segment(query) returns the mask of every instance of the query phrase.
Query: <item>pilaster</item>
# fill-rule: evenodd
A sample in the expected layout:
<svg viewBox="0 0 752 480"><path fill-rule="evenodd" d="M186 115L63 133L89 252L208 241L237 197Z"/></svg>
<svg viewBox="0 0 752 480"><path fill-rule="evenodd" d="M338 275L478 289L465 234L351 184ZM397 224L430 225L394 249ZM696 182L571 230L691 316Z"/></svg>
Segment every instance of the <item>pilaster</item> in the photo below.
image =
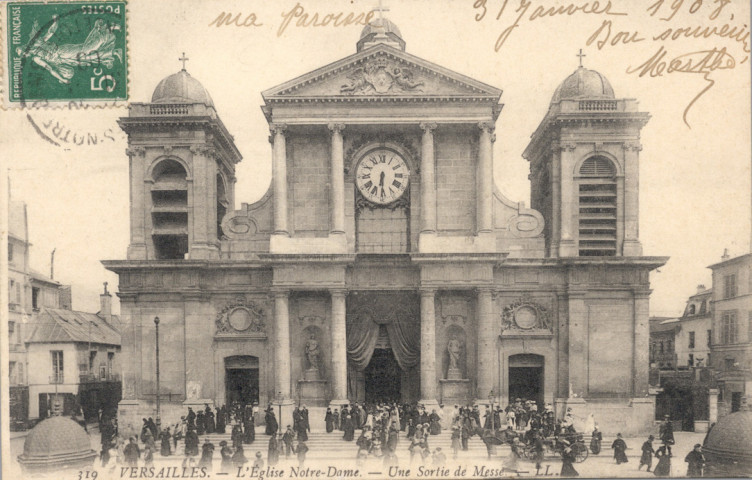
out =
<svg viewBox="0 0 752 480"><path fill-rule="evenodd" d="M496 372L498 367L495 347L497 336L494 326L493 303L493 289L489 287L482 287L477 289L477 313L478 317L477 324L477 355L478 359L476 372L477 378L477 387L476 398L486 402L490 392L494 389L495 379L499 377Z"/></svg>
<svg viewBox="0 0 752 480"><path fill-rule="evenodd" d="M285 131L288 125L284 124L271 124L270 129L272 135L273 147L273 163L272 165L274 205L274 234L289 236L288 225L287 196L287 169L286 142Z"/></svg>
<svg viewBox="0 0 752 480"><path fill-rule="evenodd" d="M435 348L436 337L435 326L435 303L436 289L430 288L423 288L420 290L421 306L421 344L420 365L421 401L428 410L428 405L436 404L437 394L437 390Z"/></svg>
<svg viewBox="0 0 752 480"><path fill-rule="evenodd" d="M332 398L330 403L340 408L341 404L348 403L347 396L347 360L346 337L346 299L347 291L343 289L330 289L331 301L331 322L331 335L332 373L331 377L332 383Z"/></svg>
<svg viewBox="0 0 752 480"><path fill-rule="evenodd" d="M285 289L275 289L271 292L274 299L274 319L275 327L274 346L275 362L274 366L275 388L275 396L280 402L291 398L291 371L290 348L289 305L289 290Z"/></svg>
<svg viewBox="0 0 752 480"><path fill-rule="evenodd" d="M421 208L422 206L421 215L422 224L421 233L435 233L437 217L436 208L436 189L435 166L435 156L433 130L437 128L437 123L421 123L420 127L423 131L422 141L421 164Z"/></svg>
<svg viewBox="0 0 752 480"><path fill-rule="evenodd" d="M479 233L488 233L492 231L493 224L492 213L493 189L493 169L492 144L495 138L494 132L494 125L490 122L482 122L478 124L480 129L479 142L479 156L477 174L477 183L478 187L477 200L477 229Z"/></svg>
<svg viewBox="0 0 752 480"><path fill-rule="evenodd" d="M329 124L328 127L331 132L331 183L332 187L331 212L331 234L344 234L345 230L344 225L345 221L344 168L344 158L342 130L345 128L345 124Z"/></svg>

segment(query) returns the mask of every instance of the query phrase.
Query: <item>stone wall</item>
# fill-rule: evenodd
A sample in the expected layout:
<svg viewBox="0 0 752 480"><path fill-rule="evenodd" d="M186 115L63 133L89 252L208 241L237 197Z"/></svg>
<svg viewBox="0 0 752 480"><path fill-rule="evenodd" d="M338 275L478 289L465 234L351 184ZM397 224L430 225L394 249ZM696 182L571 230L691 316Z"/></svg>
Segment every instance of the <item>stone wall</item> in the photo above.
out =
<svg viewBox="0 0 752 480"><path fill-rule="evenodd" d="M326 236L329 231L329 223L330 209L329 204L330 164L330 142L328 136L302 135L294 135L287 139L289 197L288 206L292 229L296 236Z"/></svg>
<svg viewBox="0 0 752 480"><path fill-rule="evenodd" d="M434 133L436 164L437 230L442 231L449 231L471 233L475 229L476 219L476 141L477 135L473 136L468 132L453 130L437 129Z"/></svg>

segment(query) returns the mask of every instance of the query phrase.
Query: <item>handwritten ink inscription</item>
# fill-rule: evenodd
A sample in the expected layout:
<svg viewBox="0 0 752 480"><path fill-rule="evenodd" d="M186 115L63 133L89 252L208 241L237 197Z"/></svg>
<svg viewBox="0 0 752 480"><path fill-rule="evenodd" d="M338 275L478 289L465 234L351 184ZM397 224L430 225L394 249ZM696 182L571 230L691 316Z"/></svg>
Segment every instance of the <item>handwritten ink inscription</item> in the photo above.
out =
<svg viewBox="0 0 752 480"><path fill-rule="evenodd" d="M750 48L750 31L742 16L737 21L733 11L734 3L730 0L657 0L647 5L625 0L576 2L552 6L544 0L476 0L473 4L475 22L498 22L502 28L493 46L497 53L505 46L514 33L541 18L562 18L587 15L604 17L599 25L583 38L586 46L593 46L599 50L616 48L628 50L631 46L657 44L648 57L638 61L626 60L625 73L648 79L676 74L695 74L704 79L705 83L697 94L689 100L683 113L683 121L690 129L689 114L693 106L715 86L722 71L732 71L749 60ZM708 41L706 48L692 48L684 51L671 51L667 44L675 44L678 50L683 42L693 41Z"/></svg>

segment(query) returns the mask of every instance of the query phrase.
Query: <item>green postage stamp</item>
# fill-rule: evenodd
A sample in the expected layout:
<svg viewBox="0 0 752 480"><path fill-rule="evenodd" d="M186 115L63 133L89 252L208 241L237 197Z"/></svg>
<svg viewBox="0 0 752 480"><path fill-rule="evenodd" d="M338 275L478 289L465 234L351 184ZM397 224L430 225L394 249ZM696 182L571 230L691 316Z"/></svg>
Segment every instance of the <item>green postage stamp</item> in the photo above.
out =
<svg viewBox="0 0 752 480"><path fill-rule="evenodd" d="M8 72L6 86L6 99L12 104L41 101L126 100L128 92L127 78L128 58L127 45L126 2L11 2L6 5L5 45L7 50Z"/></svg>

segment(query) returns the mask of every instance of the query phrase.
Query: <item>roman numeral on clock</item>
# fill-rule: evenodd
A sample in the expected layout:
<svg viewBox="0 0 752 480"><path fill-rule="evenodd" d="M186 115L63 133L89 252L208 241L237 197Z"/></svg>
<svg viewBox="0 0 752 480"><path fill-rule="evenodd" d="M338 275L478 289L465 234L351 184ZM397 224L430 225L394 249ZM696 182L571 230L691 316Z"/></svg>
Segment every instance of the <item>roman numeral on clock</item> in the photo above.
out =
<svg viewBox="0 0 752 480"><path fill-rule="evenodd" d="M393 185L399 189L402 185L398 180L394 180L393 183Z"/></svg>

